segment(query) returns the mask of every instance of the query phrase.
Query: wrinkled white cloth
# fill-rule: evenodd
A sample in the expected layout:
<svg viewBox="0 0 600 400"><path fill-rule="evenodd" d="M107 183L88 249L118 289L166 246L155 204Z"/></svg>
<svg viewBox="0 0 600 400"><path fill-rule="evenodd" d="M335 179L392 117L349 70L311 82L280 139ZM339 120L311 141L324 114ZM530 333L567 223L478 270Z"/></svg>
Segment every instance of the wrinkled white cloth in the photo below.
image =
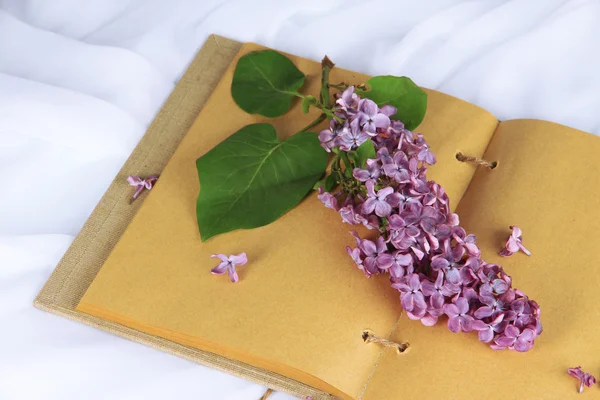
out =
<svg viewBox="0 0 600 400"><path fill-rule="evenodd" d="M257 400L264 391L262 387L34 309L31 302L195 54L210 32L242 41L252 41L317 60L326 54L342 67L372 74L408 75L420 85L452 94L488 109L501 119L540 118L565 124L596 134L600 133L600 3L595 0L537 0L507 1L415 0L376 1L354 0L229 0L87 0L0 0L0 399L85 399L195 399ZM292 399L279 392L272 400Z"/></svg>

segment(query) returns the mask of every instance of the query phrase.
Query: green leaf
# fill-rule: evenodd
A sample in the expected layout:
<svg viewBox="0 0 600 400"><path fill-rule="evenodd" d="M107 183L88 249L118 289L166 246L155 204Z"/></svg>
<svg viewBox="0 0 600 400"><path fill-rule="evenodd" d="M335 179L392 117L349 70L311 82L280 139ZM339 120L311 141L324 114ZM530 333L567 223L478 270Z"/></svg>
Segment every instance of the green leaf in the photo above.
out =
<svg viewBox="0 0 600 400"><path fill-rule="evenodd" d="M316 104L317 100L315 96L309 95L308 95L303 98L301 105L304 114L307 114L311 105Z"/></svg>
<svg viewBox="0 0 600 400"><path fill-rule="evenodd" d="M338 184L337 172L336 174L332 172L324 178L319 181L315 184L313 188L314 190L318 190L319 187L323 187L325 191L329 192L333 190Z"/></svg>
<svg viewBox="0 0 600 400"><path fill-rule="evenodd" d="M298 90L304 83L305 75L294 65L292 61L283 55L273 50L263 50L249 53L241 57L236 66L231 88L232 97L238 106L248 113L257 114L268 117L277 117L283 115L290 109L292 101Z"/></svg>
<svg viewBox="0 0 600 400"><path fill-rule="evenodd" d="M398 111L392 118L402 121L408 130L414 130L422 121L425 115L427 104L427 94L410 79L406 77L386 76L376 76L366 82L370 89L362 94L373 101L379 106L387 104L397 107Z"/></svg>
<svg viewBox="0 0 600 400"><path fill-rule="evenodd" d="M337 173L332 173L326 177L324 189L329 192L333 190L336 186L337 188L338 182Z"/></svg>
<svg viewBox="0 0 600 400"><path fill-rule="evenodd" d="M355 156L355 163L357 167L361 168L365 168L367 159L373 159L377 157L375 148L372 140L368 140L363 143L356 149Z"/></svg>
<svg viewBox="0 0 600 400"><path fill-rule="evenodd" d="M327 154L321 147L317 135L310 132L300 132L284 141L280 141L273 126L269 124L252 124L241 129L215 147L196 161L201 188L197 203L197 218L202 240L204 241L216 235L238 229L248 229L266 225L274 221L297 204L310 190L326 169Z"/></svg>
<svg viewBox="0 0 600 400"><path fill-rule="evenodd" d="M353 166L350 161L349 157L348 152L341 151L340 154L340 158L342 161L345 167L343 172L345 177L347 178L351 178L353 173Z"/></svg>

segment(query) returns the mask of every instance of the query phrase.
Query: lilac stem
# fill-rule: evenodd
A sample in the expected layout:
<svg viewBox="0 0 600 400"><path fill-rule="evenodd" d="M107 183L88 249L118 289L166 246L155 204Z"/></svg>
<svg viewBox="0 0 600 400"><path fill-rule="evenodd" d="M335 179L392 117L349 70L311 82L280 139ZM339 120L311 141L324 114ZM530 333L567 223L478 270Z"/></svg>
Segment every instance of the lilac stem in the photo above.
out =
<svg viewBox="0 0 600 400"><path fill-rule="evenodd" d="M321 80L322 86L321 84L320 100L323 105L328 108L331 107L330 103L329 80L329 72L334 66L333 62L325 55L321 63L322 69Z"/></svg>
<svg viewBox="0 0 600 400"><path fill-rule="evenodd" d="M316 119L311 123L301 130L298 132L305 132L311 129L319 124L326 119L326 114L323 113Z"/></svg>

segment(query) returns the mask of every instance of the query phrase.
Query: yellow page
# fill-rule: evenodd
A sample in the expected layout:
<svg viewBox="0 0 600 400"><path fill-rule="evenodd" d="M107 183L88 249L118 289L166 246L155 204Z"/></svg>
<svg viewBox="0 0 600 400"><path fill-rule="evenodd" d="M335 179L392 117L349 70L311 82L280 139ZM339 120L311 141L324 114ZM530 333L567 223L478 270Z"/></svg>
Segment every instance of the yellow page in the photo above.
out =
<svg viewBox="0 0 600 400"><path fill-rule="evenodd" d="M513 280L513 284L539 303L544 331L530 352L495 351L478 341L476 332L452 334L446 327L446 319L429 328L403 317L393 338L411 341L412 348L401 357L385 352L363 396L363 400L422 399L560 399L577 398L578 382L567 374L567 368L582 365L584 370L597 376L600 372L600 259L597 248L600 229L600 165L597 160L600 153L600 138L574 129L548 122L533 120L514 120L501 123L485 155L486 159L500 162L496 170L478 170L469 189L459 204L457 211L466 230L477 235L484 259L489 262L501 264ZM523 231L523 243L533 254L529 257L519 252L506 259L497 255L509 236L508 225L518 225ZM598 387L593 387L585 390L598 393Z"/></svg>
<svg viewBox="0 0 600 400"><path fill-rule="evenodd" d="M386 337L391 332L400 315L398 296L385 277L366 279L344 251L354 240L348 233L351 227L342 223L338 214L322 205L314 193L276 222L262 228L234 231L201 243L194 210L199 189L195 160L240 128L250 123L267 122L274 124L281 139L294 134L318 116L318 111L303 115L298 102L286 116L272 120L244 113L231 99L230 88L236 58L177 150L79 305L79 310L184 344L258 366L284 375L347 399L356 399L379 355L379 346L364 344L360 334L366 327ZM455 152L461 151L476 155L482 155L497 125L497 120L484 110L449 96L430 91L428 115L421 127L440 162L430 171L454 199L461 198L472 177L475 167L456 161ZM226 277L210 275L210 270L217 262L209 256L214 253L238 253L247 252L249 263L239 269L241 281L233 285ZM303 89L304 93L318 93L320 82L320 63L291 56L296 65L309 76ZM331 82L365 82L366 76L335 68L331 74ZM238 56L263 47L246 43Z"/></svg>

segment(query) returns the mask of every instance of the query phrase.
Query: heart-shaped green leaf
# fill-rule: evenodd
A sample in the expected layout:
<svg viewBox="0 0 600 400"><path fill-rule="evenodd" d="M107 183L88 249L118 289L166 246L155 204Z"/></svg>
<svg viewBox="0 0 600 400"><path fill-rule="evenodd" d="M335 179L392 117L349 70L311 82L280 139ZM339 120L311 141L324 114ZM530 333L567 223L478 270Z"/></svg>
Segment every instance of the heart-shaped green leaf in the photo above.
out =
<svg viewBox="0 0 600 400"><path fill-rule="evenodd" d="M197 217L202 240L204 241L216 235L238 229L248 229L266 225L274 221L297 204L310 190L326 169L327 154L321 147L317 135L311 132L300 132L284 141L280 141L273 126L269 124L252 124L241 129L215 147L196 161L201 188L197 203Z"/></svg>
<svg viewBox="0 0 600 400"><path fill-rule="evenodd" d="M406 77L386 76L377 76L369 79L366 83L370 89L362 94L373 101L379 106L387 104L397 107L398 112L391 118L401 120L408 130L414 130L422 121L425 115L427 104L427 94L410 79Z"/></svg>
<svg viewBox="0 0 600 400"><path fill-rule="evenodd" d="M304 83L305 75L285 56L273 50L263 50L249 53L241 57L236 66L231 88L232 97L238 106L248 113L257 114L268 117L277 117L282 115L290 109L292 101L298 90Z"/></svg>

